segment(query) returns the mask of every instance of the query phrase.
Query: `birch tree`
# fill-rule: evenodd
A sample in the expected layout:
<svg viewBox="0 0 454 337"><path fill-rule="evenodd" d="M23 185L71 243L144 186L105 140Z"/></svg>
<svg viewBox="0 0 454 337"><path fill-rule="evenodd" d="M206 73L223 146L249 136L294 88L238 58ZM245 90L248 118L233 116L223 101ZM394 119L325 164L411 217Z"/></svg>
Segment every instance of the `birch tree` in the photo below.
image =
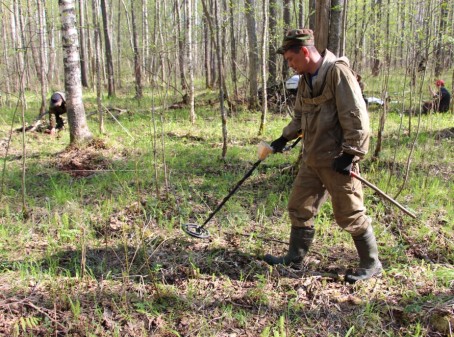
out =
<svg viewBox="0 0 454 337"><path fill-rule="evenodd" d="M192 0L185 0L186 8L186 36L188 48L187 49L187 63L189 80L188 87L188 91L190 111L190 119L192 124L195 124L196 116L194 102L195 98L194 97L194 69L193 48L192 29L193 23Z"/></svg>
<svg viewBox="0 0 454 337"><path fill-rule="evenodd" d="M47 101L46 96L47 92L47 88L46 63L47 65L46 58L46 45L44 37L45 37L44 21L44 15L43 4L44 6L46 1L38 0L36 1L37 7L38 22L39 36L39 47L40 45L39 52L40 65L39 74L39 79L41 83L41 105L39 115L43 115L45 113L47 104L46 103Z"/></svg>
<svg viewBox="0 0 454 337"><path fill-rule="evenodd" d="M76 27L76 21L75 0L59 0L59 4L62 28L61 27L62 39L64 72L67 110L70 138L70 145L83 143L91 139L92 135L86 122L85 110L82 99L82 90L80 66L80 59L77 28Z"/></svg>

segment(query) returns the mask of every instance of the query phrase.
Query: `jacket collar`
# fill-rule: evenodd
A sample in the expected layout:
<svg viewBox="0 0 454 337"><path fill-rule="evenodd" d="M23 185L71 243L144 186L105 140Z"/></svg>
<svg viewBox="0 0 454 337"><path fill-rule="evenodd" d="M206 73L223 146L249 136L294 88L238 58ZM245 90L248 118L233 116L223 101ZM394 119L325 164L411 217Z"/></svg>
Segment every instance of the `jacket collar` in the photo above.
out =
<svg viewBox="0 0 454 337"><path fill-rule="evenodd" d="M309 84L311 80L310 74L304 74L304 77L313 98L314 97L320 95L324 88L326 76L329 69L331 69L331 65L335 62L337 58L333 53L326 49L323 54L323 60L314 79L312 79L312 91L310 88Z"/></svg>

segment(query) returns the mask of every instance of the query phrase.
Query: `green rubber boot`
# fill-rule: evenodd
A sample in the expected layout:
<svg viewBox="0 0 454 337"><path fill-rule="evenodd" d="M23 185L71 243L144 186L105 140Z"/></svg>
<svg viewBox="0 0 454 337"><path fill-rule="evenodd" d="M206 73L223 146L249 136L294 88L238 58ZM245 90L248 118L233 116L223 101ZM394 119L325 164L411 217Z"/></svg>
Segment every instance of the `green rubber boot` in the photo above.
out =
<svg viewBox="0 0 454 337"><path fill-rule="evenodd" d="M355 283L356 281L365 280L369 279L375 276L379 276L382 271L382 265L378 258L378 249L375 236L373 231L372 226L369 226L366 231L362 234L358 236L353 236L354 243L356 247L359 257L360 261L359 268L354 271L352 270L347 271L345 277L345 281L351 283Z"/></svg>
<svg viewBox="0 0 454 337"><path fill-rule="evenodd" d="M293 267L291 268L300 269L302 266L302 262L304 257L307 253L311 245L314 238L315 233L315 229L309 228L292 227L291 230L289 244L289 248L288 252L285 256L281 256L277 257L268 254L264 256L264 261L271 265L276 265L280 264Z"/></svg>

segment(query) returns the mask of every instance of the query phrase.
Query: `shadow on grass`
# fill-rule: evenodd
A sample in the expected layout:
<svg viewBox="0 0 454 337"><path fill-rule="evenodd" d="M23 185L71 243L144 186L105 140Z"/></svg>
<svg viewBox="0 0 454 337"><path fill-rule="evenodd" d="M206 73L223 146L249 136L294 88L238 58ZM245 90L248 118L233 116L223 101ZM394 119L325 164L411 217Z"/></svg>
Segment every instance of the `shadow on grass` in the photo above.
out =
<svg viewBox="0 0 454 337"><path fill-rule="evenodd" d="M236 280L244 280L254 278L256 274L264 273L267 269L264 263L252 255L240 251L216 248L208 248L207 243L195 244L188 241L172 239L160 240L139 247L123 246L100 248L87 248L83 250L65 250L38 260L3 261L0 265L0 273L9 270L15 271L22 270L32 270L55 276L79 277L84 274L91 276L99 281L110 277L119 278L123 277L153 279L168 285L182 282L201 274L225 277Z"/></svg>
<svg viewBox="0 0 454 337"><path fill-rule="evenodd" d="M97 280L79 278L76 287L74 277L80 275L82 251L67 250L36 262L42 271L52 274L56 283L52 286L47 282L41 286L22 289L12 287L1 293L0 300L0 310L6 318L14 316L17 310L43 318L47 315L60 323L41 328L46 332L33 334L40 337L56 330L69 334L89 329L106 332L119 329L125 334L141 336L145 330L157 336L166 336L165 331L170 328L181 336L214 335L232 333L243 335L259 336L266 327L277 327L280 317L285 317L285 328L290 335L323 336L337 334L346 335L353 325L357 334L376 336L372 331L390 331L404 335L413 335L417 329L423 329L427 336L438 336L440 332L448 333L453 315L450 308L454 304L451 290L441 291L429 283L415 287L410 280L408 284L413 292L392 293L390 283L379 281L354 285L346 285L339 282L330 282L323 276L308 276L290 277L274 272L254 257L236 250L220 249L209 249L206 244L192 245L186 241L171 239L154 243L151 249L145 247L143 253L132 247L122 247L99 249L87 249L85 255L85 266ZM15 269L29 262L25 261L3 263L0 272L10 268ZM127 308L129 319L124 319L124 312ZM405 279L401 278L401 286L406 287Z"/></svg>

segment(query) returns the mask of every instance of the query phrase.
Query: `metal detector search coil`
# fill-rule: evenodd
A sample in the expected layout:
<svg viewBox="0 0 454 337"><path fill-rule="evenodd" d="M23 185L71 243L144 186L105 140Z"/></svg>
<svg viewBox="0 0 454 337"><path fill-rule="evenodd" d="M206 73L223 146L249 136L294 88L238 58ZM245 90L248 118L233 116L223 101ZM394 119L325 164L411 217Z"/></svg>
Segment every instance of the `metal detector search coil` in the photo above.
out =
<svg viewBox="0 0 454 337"><path fill-rule="evenodd" d="M204 228L193 223L186 223L182 225L182 227L183 231L189 235L195 237L195 238L204 239L210 237L210 234L207 229Z"/></svg>

